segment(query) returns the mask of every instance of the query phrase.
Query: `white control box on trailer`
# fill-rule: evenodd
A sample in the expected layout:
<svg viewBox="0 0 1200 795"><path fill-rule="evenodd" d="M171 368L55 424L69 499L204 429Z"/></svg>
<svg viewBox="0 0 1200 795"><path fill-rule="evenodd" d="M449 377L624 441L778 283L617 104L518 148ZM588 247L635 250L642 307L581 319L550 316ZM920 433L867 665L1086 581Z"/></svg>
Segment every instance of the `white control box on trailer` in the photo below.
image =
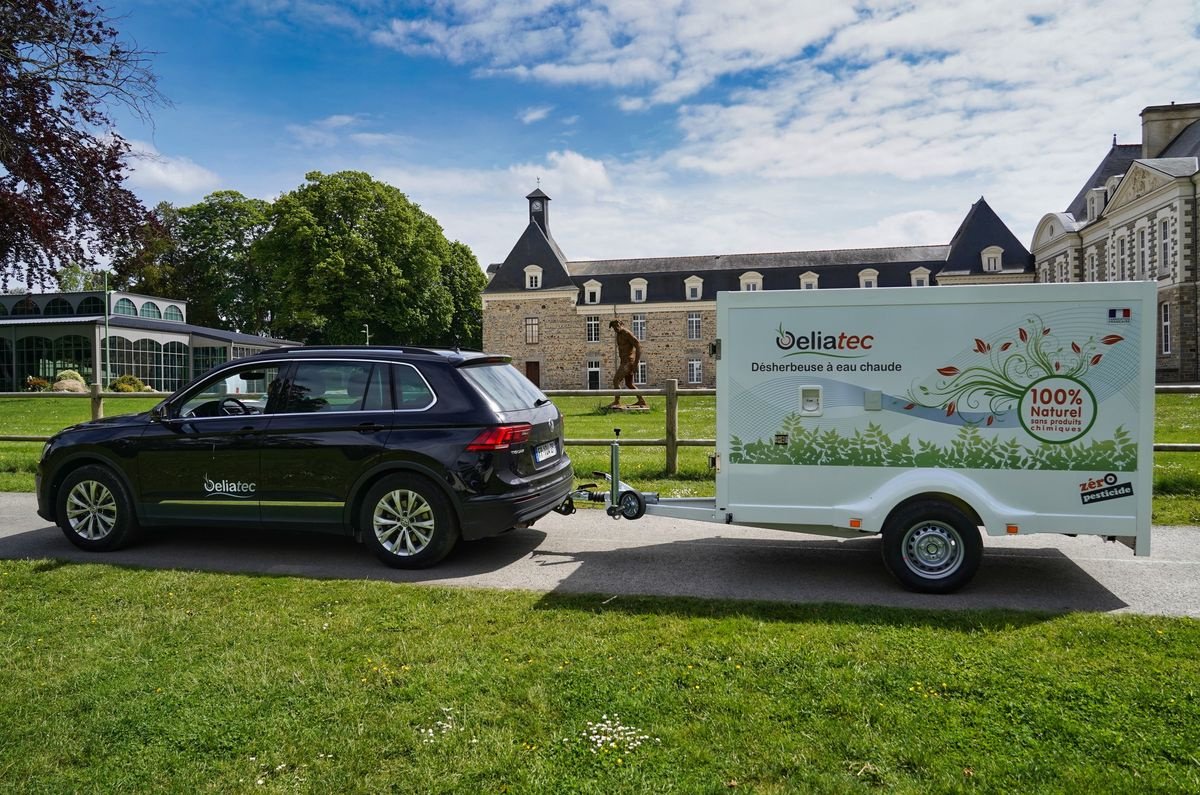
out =
<svg viewBox="0 0 1200 795"><path fill-rule="evenodd" d="M975 574L983 551L979 529L993 536L1053 533L1105 536L1123 541L1139 556L1150 552L1156 295L1153 282L1126 283L785 291L720 293L717 298L717 464L715 501L649 499L648 513L838 536L881 533L884 561L905 587L926 592L952 592Z"/></svg>

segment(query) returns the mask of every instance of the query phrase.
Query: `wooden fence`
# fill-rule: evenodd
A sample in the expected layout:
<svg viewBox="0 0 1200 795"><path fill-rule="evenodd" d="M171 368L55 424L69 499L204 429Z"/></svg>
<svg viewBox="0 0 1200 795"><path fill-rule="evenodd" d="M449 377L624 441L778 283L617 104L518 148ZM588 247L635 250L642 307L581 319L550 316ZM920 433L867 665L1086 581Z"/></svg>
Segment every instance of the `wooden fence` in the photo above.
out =
<svg viewBox="0 0 1200 795"><path fill-rule="evenodd" d="M665 448L667 476L677 473L678 451L680 447L716 447L716 439L688 439L678 437L678 405L681 398L716 396L716 389L694 388L679 388L677 379L667 380L665 388L633 390L613 389L544 390L549 397L659 396L665 397L665 409L664 436L653 439L622 439L621 444L628 447L645 446ZM0 393L0 399L13 398L69 398L90 400L92 419L104 417L104 401L113 399L154 398L155 394L102 392L99 385L93 385L88 393L24 392ZM1159 394L1200 394L1200 384L1184 385L1157 385L1155 391ZM1200 452L1200 444L1156 443L1153 448L1157 452ZM612 439L568 439L564 440L566 446L608 446ZM41 442L48 440L47 436L0 435L0 441Z"/></svg>

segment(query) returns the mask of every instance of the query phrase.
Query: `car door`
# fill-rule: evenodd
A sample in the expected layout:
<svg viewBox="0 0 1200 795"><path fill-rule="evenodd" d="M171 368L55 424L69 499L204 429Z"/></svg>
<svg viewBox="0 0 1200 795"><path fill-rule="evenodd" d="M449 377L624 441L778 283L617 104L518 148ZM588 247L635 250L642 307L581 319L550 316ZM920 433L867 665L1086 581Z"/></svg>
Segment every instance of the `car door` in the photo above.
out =
<svg viewBox="0 0 1200 795"><path fill-rule="evenodd" d="M139 440L136 466L138 475L140 514L151 523L257 525L260 520L260 447L271 419L272 385L278 385L279 364L249 363L217 372L167 402Z"/></svg>
<svg viewBox="0 0 1200 795"><path fill-rule="evenodd" d="M367 360L298 360L284 378L279 412L273 416L262 446L260 503L264 523L290 526L303 525L318 529L342 529L346 501L353 485L381 456L392 422L392 391L388 365Z"/></svg>

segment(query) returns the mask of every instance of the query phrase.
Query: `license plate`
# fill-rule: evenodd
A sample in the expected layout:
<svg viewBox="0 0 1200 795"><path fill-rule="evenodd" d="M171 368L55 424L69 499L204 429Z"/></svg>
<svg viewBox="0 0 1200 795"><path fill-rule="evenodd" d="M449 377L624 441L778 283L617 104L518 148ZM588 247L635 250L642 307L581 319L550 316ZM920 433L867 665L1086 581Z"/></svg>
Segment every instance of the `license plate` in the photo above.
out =
<svg viewBox="0 0 1200 795"><path fill-rule="evenodd" d="M555 441L551 441L538 446L534 449L534 458L535 462L540 463L554 457L557 453L557 446Z"/></svg>

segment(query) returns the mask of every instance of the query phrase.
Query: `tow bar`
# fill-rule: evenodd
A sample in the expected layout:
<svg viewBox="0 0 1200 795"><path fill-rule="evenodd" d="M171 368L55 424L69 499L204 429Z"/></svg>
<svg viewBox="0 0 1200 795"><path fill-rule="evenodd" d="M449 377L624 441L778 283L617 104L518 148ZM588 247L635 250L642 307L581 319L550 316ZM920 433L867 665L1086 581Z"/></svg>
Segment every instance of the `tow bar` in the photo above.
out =
<svg viewBox="0 0 1200 795"><path fill-rule="evenodd" d="M645 514L647 501L657 502L658 493L642 493L628 484L620 480L620 454L619 437L621 430L615 427L613 440L610 444L610 473L594 471L593 476L604 480L609 485L604 489L599 489L596 483L587 484L569 494L562 504L554 509L560 514L569 515L575 512L574 500L603 503L607 514L614 519L624 518L632 520L640 518Z"/></svg>

